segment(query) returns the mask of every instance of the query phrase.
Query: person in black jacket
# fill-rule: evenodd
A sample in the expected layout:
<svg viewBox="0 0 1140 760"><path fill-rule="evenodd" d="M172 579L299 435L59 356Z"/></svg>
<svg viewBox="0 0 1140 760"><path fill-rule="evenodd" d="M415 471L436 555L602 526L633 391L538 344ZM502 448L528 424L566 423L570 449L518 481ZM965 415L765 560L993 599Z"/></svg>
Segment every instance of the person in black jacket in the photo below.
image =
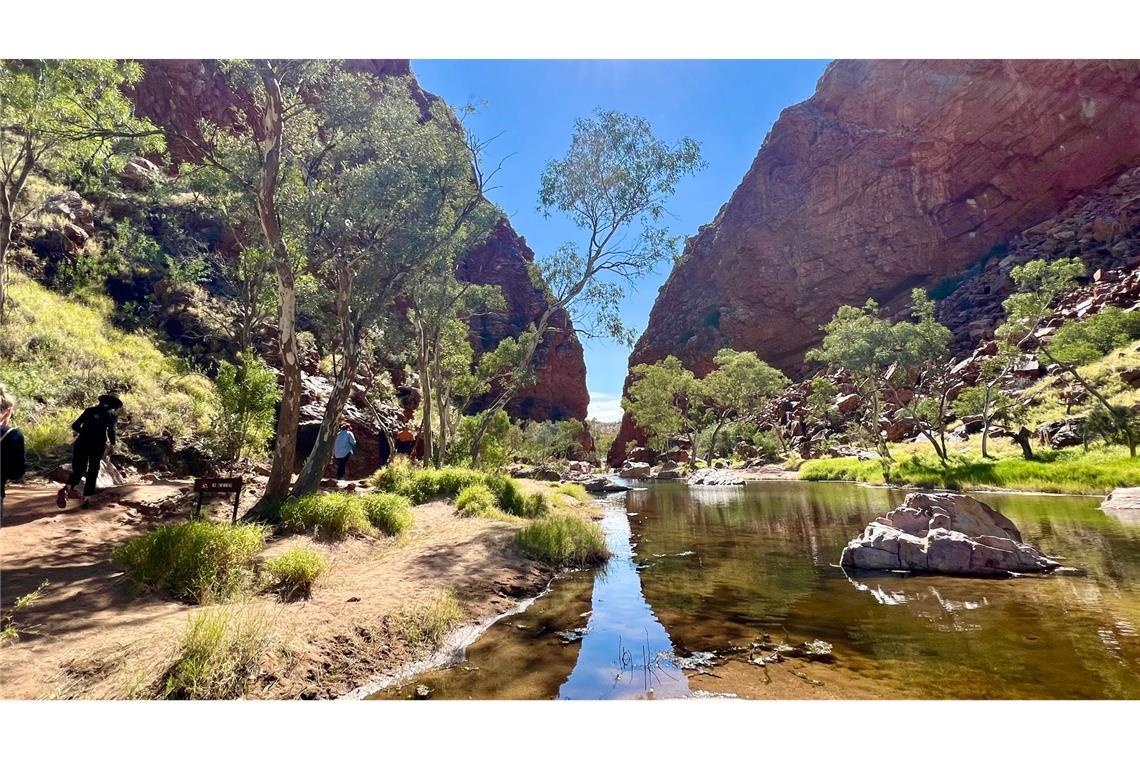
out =
<svg viewBox="0 0 1140 760"><path fill-rule="evenodd" d="M97 405L86 409L71 427L77 434L73 447L72 471L66 485L57 493L57 503L60 508L65 507L67 498L82 478L85 482L81 508L90 507L89 497L94 494L101 461L105 453L112 453L116 442L115 425L117 420L116 411L122 407L122 402L114 395L106 394L99 397Z"/></svg>
<svg viewBox="0 0 1140 760"><path fill-rule="evenodd" d="M7 481L20 479L26 470L24 438L20 430L11 425L11 419L14 409L14 398L8 394L4 387L0 385L0 517L3 511L3 503Z"/></svg>

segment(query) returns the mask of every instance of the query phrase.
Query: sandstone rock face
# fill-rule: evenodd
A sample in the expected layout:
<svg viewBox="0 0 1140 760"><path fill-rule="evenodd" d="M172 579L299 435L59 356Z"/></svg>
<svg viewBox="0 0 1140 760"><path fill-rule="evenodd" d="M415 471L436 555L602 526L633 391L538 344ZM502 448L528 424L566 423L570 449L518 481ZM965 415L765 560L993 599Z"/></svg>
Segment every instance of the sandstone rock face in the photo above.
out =
<svg viewBox="0 0 1140 760"><path fill-rule="evenodd" d="M900 507L870 523L861 535L852 540L843 550L839 563L845 567L872 570L898 570L967 575L998 576L1010 573L1049 572L1060 567L1059 563L1022 541L1021 533L1011 521L984 503L962 494L929 494L915 493L908 496Z"/></svg>
<svg viewBox="0 0 1140 760"><path fill-rule="evenodd" d="M933 286L967 269L1018 233L1049 218L1080 192L1098 187L1140 163L1140 61L840 61L829 66L811 99L783 111L739 187L713 220L690 239L683 258L659 293L647 327L631 356L630 366L675 354L699 375L708 371L719 347L752 350L784 371L799 372L805 350L819 340L819 329L841 304L876 298L891 314L916 286ZM635 430L627 418L610 459L618 462ZM1113 225L1099 225L1096 235L1114 235ZM975 339L985 336L986 326L979 326Z"/></svg>
<svg viewBox="0 0 1140 760"><path fill-rule="evenodd" d="M460 277L472 283L499 285L510 309L506 314L488 314L473 318L471 326L476 336L476 351L492 350L504 337L516 337L538 318L547 305L545 294L530 281L527 269L535 257L525 240L514 231L506 220L502 218L487 240L467 254L458 271ZM585 367L582 347L566 314L561 312L552 322L554 329L545 336L536 356L537 365L536 384L523 389L507 408L512 417L542 421L585 418L589 402L585 381Z"/></svg>
<svg viewBox="0 0 1140 760"><path fill-rule="evenodd" d="M198 122L203 119L224 125L250 124L247 114L250 104L245 96L232 91L214 61L195 59L145 61L145 77L128 92L139 115L147 117L167 131L167 145L174 163L193 162L202 158L194 143L201 138ZM534 255L504 218L485 243L468 253L459 275L474 283L500 285L510 308L508 314L485 317L477 326L477 351L493 348L504 336L517 336L546 305L545 295L531 283L527 269ZM508 409L512 416L536 420L585 419L589 400L582 349L566 314L554 321L556 331L547 336L538 353L537 383L519 394ZM346 60L347 70L385 76L411 76L410 63L405 60ZM423 109L437 97L414 85L413 94Z"/></svg>

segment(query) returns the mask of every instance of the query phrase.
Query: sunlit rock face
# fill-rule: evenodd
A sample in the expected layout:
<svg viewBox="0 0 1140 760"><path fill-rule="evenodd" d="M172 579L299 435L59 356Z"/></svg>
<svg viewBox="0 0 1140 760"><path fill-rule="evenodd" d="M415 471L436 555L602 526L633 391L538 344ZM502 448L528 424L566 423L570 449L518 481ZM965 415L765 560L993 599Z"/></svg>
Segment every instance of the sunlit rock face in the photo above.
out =
<svg viewBox="0 0 1140 760"><path fill-rule="evenodd" d="M647 327L630 358L630 366L675 354L699 374L709 370L715 351L724 346L755 351L768 362L793 373L801 370L804 352L819 339L819 329L840 305L873 297L892 311L903 303L914 286L935 286L984 258L1016 234L1053 216L1080 192L1103 185L1140 162L1140 61L839 61L828 67L811 98L782 112L740 185L716 217L688 242L685 255L659 293ZM635 431L627 417L609 458L617 462Z"/></svg>
<svg viewBox="0 0 1140 760"><path fill-rule="evenodd" d="M144 61L144 78L128 92L139 113L165 129L171 158L175 163L199 161L202 155L194 143L200 138L199 121L203 119L225 125L258 124L247 117L248 97L231 90L214 61L197 59ZM500 285L508 304L508 312L480 318L474 326L478 336L475 347L477 351L489 350L505 337L519 335L547 305L546 295L532 283L527 270L535 255L504 218L486 241L469 252L458 274L473 283ZM513 416L535 420L585 418L589 399L585 381L585 367L582 349L568 317L564 313L554 319L555 330L546 337L537 354L537 381L514 398L508 410ZM344 62L347 70L385 76L411 76L408 60L359 59ZM424 109L437 97L413 84L413 96Z"/></svg>

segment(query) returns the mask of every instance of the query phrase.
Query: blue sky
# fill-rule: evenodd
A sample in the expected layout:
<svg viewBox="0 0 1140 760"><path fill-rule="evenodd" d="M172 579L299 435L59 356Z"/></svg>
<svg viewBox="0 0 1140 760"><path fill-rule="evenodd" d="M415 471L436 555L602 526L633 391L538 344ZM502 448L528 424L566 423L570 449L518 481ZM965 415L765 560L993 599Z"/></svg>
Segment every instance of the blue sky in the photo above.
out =
<svg viewBox="0 0 1140 760"><path fill-rule="evenodd" d="M657 135L671 142L687 135L699 141L708 167L697 175L683 180L669 205L671 234L689 236L713 218L735 189L781 110L810 96L827 63L823 61L788 61L414 60L413 70L422 87L457 107L469 102L483 104L466 124L482 138L500 135L489 147L489 164L506 159L490 198L504 210L539 258L550 254L563 242L580 240L575 227L561 217L544 218L536 209L539 176L547 160L563 156L568 147L575 119L589 115L597 107L627 112L649 119ZM611 341L589 340L584 342L591 415L607 420L620 418L619 400L630 349ZM662 264L658 271L640 281L623 306L623 320L639 334L643 331L658 290L668 274L668 264Z"/></svg>

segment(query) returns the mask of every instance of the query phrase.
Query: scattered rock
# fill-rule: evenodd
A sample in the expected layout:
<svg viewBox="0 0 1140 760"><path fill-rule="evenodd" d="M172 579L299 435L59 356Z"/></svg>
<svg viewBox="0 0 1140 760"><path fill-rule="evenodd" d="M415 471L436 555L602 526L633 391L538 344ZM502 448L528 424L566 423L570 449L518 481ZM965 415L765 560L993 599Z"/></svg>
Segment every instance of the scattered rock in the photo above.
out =
<svg viewBox="0 0 1140 760"><path fill-rule="evenodd" d="M907 496L902 506L872 521L863 532L844 548L840 561L842 566L871 570L901 570L966 575L997 576L1012 573L1048 572L1060 567L1059 563L1022 541L1020 532L1010 520L984 503L963 494L935 494L915 493Z"/></svg>
<svg viewBox="0 0 1140 760"><path fill-rule="evenodd" d="M651 467L648 463L637 461L627 461L622 467L619 472L619 477L626 479L644 479L649 477L651 473Z"/></svg>
<svg viewBox="0 0 1140 760"><path fill-rule="evenodd" d="M693 486L701 485L708 486L740 486L745 484L745 479L738 474L723 469L703 468L693 473L688 480L688 485Z"/></svg>

